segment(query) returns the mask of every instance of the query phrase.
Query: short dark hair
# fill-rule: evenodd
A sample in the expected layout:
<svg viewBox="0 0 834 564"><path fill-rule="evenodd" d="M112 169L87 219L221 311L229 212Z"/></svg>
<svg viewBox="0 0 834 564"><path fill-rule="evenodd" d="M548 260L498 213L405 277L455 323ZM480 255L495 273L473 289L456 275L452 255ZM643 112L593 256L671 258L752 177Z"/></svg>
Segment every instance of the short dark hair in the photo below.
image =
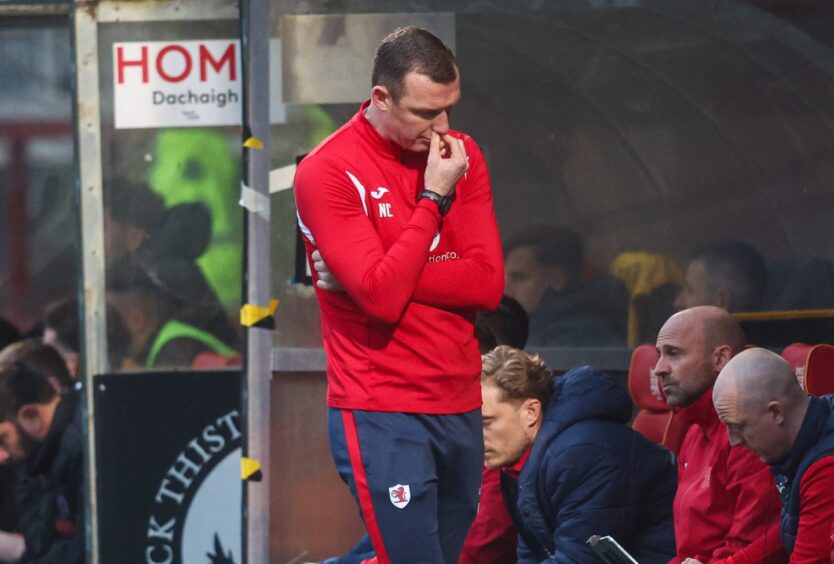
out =
<svg viewBox="0 0 834 564"><path fill-rule="evenodd" d="M434 82L441 84L448 84L454 81L458 75L457 61L452 51L444 42L427 30L412 26L398 28L383 39L374 58L372 72L372 86L380 85L385 87L396 103L404 93L404 79L406 74L413 71L427 76Z"/></svg>
<svg viewBox="0 0 834 564"><path fill-rule="evenodd" d="M725 240L707 243L697 248L690 257L690 262L697 260L703 261L708 284L714 287L726 286L732 291L730 307L730 311L751 311L760 307L767 284L767 270L764 260L758 251L747 243L733 240Z"/></svg>
<svg viewBox="0 0 834 564"><path fill-rule="evenodd" d="M494 385L501 390L502 401L521 401L531 398L539 399L543 406L547 404L554 390L553 375L539 356L505 345L500 345L488 353L482 356L482 367L481 382Z"/></svg>
<svg viewBox="0 0 834 564"><path fill-rule="evenodd" d="M109 212L111 218L120 223L140 228L150 234L157 231L165 218L166 208L163 198L151 189L148 184L132 182L124 179L114 179L104 192L104 206Z"/></svg>
<svg viewBox="0 0 834 564"><path fill-rule="evenodd" d="M44 316L44 327L51 329L56 333L58 339L62 345L76 353L80 351L79 320L79 305L76 299L72 298L57 301L49 305L46 310Z"/></svg>
<svg viewBox="0 0 834 564"><path fill-rule="evenodd" d="M28 367L22 363L15 363L0 373L0 421L9 421L15 418L20 408L29 404L48 404L57 394L46 376Z"/></svg>
<svg viewBox="0 0 834 564"><path fill-rule="evenodd" d="M529 316L519 302L509 296L503 295L497 309L488 311L486 310L478 311L475 324L476 337L478 338L482 354L486 353L500 344L509 345L518 349L523 349L526 345L529 333Z"/></svg>
<svg viewBox="0 0 834 564"><path fill-rule="evenodd" d="M573 278L578 278L582 270L584 258L584 243L578 233L568 227L546 226L536 226L520 232L509 239L505 245L505 256L515 249L527 247L532 248L539 263L545 266L558 266L566 269Z"/></svg>
<svg viewBox="0 0 834 564"><path fill-rule="evenodd" d="M72 385L73 381L66 363L64 359L56 349L50 345L44 343L38 338L31 338L11 345L0 354L3 358L3 363L13 364L17 362L23 364L27 367L48 377L55 378L63 389Z"/></svg>

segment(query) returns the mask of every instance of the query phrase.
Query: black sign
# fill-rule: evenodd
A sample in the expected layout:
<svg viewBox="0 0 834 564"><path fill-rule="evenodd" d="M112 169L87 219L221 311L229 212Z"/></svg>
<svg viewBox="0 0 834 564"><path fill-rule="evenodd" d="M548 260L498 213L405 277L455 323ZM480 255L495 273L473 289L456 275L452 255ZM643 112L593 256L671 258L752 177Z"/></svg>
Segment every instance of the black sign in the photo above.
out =
<svg viewBox="0 0 834 564"><path fill-rule="evenodd" d="M225 371L118 374L95 376L96 446L100 561L124 564L229 564L241 562L242 512L240 388L241 372Z"/></svg>

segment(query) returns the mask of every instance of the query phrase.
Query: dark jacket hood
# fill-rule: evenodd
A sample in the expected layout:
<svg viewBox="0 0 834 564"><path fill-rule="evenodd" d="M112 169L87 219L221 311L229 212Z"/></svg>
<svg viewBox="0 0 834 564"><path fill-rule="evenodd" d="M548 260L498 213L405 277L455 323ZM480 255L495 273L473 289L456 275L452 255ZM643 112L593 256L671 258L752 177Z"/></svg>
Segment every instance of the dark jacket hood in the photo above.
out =
<svg viewBox="0 0 834 564"><path fill-rule="evenodd" d="M608 375L596 370L590 366L583 366L572 369L564 375L555 379L555 388L545 411L545 416L540 433L549 434L557 434L568 427L580 421L595 419L603 419L625 424L630 420L632 413L632 403L627 391Z"/></svg>
<svg viewBox="0 0 834 564"><path fill-rule="evenodd" d="M627 425L632 413L632 403L627 391L611 377L588 366L583 366L555 379L555 389L545 410L544 420L517 480L502 474L502 490L521 539L518 561L525 564L536 562L592 562L595 557L584 542L591 534L614 534L642 563L665 564L674 554L672 507L676 486L676 470L671 454L646 439Z"/></svg>

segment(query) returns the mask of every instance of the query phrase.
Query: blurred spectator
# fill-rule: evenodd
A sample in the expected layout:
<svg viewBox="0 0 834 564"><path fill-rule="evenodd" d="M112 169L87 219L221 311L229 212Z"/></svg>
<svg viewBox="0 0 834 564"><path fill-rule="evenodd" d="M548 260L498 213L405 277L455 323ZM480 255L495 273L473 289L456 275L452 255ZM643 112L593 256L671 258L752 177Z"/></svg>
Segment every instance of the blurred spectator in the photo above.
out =
<svg viewBox="0 0 834 564"><path fill-rule="evenodd" d="M755 311L760 309L767 285L767 270L763 258L753 247L740 241L727 241L710 242L695 250L690 257L686 270L684 287L674 304L680 310L702 305L712 305L732 312L739 311Z"/></svg>
<svg viewBox="0 0 834 564"><path fill-rule="evenodd" d="M58 301L47 307L43 323L43 342L55 348L61 355L69 368L72 378L78 378L79 362L81 346L80 335L80 318L81 312L77 300L73 298ZM107 332L107 354L111 370L124 368L130 336L121 315L112 305L108 304L106 316Z"/></svg>
<svg viewBox="0 0 834 564"><path fill-rule="evenodd" d="M207 250L211 236L212 220L207 208L202 203L184 203L166 209L162 198L145 184L138 184L115 179L105 192L104 212L105 224L105 253L106 263L109 268L124 260L134 260L153 261L178 259L194 261Z"/></svg>
<svg viewBox="0 0 834 564"><path fill-rule="evenodd" d="M529 327L529 319L527 313L518 301L504 294L497 309L490 311L478 311L475 324L475 332L478 339L481 354L486 354L500 344L504 344L521 349L525 347L528 339Z"/></svg>
<svg viewBox="0 0 834 564"><path fill-rule="evenodd" d="M11 344L0 351L0 372L12 369L16 362L33 371L45 375L57 393L67 390L74 384L64 360L57 351L37 338L30 338ZM23 544L21 539L3 532L18 531L19 517L15 495L19 475L15 464L7 464L11 454L4 449L0 449L0 502L0 562L10 562L19 558ZM16 550L18 543L20 550Z"/></svg>
<svg viewBox="0 0 834 564"><path fill-rule="evenodd" d="M83 431L79 392L73 388L58 395L46 376L18 363L0 373L0 446L21 466L16 499L20 515L20 529L25 540L25 551L19 563L44 563L81 564L84 560Z"/></svg>
<svg viewBox="0 0 834 564"><path fill-rule="evenodd" d="M766 465L747 449L732 447L712 405L712 388L717 376L732 357L744 349L745 337L741 327L726 310L713 306L700 306L676 313L661 327L656 344L660 356L655 368L656 375L661 379L667 403L691 422L679 452L678 488L674 504L675 532L677 555L669 564L691 563L691 558L696 561L729 564L783 562L783 556L778 531L779 503L774 494L774 479Z"/></svg>
<svg viewBox="0 0 834 564"><path fill-rule="evenodd" d="M64 359L55 348L44 343L41 339L31 338L13 344L0 351L0 370L9 368L15 363L21 363L31 370L46 376L58 394L74 385L74 380Z"/></svg>
<svg viewBox="0 0 834 564"><path fill-rule="evenodd" d="M539 358L508 346L500 346L483 357L482 375L484 436L486 465L491 468L502 468L501 485L507 505L519 532L517 555L518 563L557 562L595 562L598 558L586 541L593 534L611 535L642 564L665 564L674 554L672 507L676 484L674 461L669 452L648 440L627 425L632 411L632 403L626 391L611 378L586 366L575 369L556 379Z"/></svg>
<svg viewBox="0 0 834 564"><path fill-rule="evenodd" d="M105 259L107 266L112 266L127 255L137 252L153 239L164 223L167 210L161 197L150 190L147 185L131 183L117 178L109 184L109 188L104 193L104 211Z"/></svg>
<svg viewBox="0 0 834 564"><path fill-rule="evenodd" d="M21 339L21 335L17 328L9 321L1 316L0 319L0 351L8 345Z"/></svg>
<svg viewBox="0 0 834 564"><path fill-rule="evenodd" d="M782 501L781 538L793 564L829 562L831 529L834 522L834 396L809 397L800 386L792 369L782 357L766 349L754 348L741 353L728 362L717 379L713 394L715 408L721 421L725 424L731 445L743 445L771 467L776 477L776 485Z"/></svg>
<svg viewBox="0 0 834 564"><path fill-rule="evenodd" d="M768 296L765 300L771 310L792 310L834 308L834 265L831 261L820 258L805 260L795 257L775 261L769 266L768 291Z"/></svg>
<svg viewBox="0 0 834 564"><path fill-rule="evenodd" d="M568 228L550 227L538 227L521 233L509 240L505 246L505 293L519 302L530 316L529 343L533 346L597 346L625 344L628 307L628 295L625 287L620 281L605 273L589 273L584 261L584 246L578 234Z"/></svg>
<svg viewBox="0 0 834 564"><path fill-rule="evenodd" d="M210 310L216 301L195 264L185 261L171 261L150 265L134 261L126 261L108 274L108 300L122 316L130 336L128 354L137 362L146 368L161 367L189 367L196 356L204 352L212 352L225 356L233 356L238 353L219 336L213 332L217 319L203 316L203 308Z"/></svg>
<svg viewBox="0 0 834 564"><path fill-rule="evenodd" d="M199 353L209 351L230 356L237 355L238 335L196 261L208 247L212 231L212 220L205 206L199 203L184 203L166 209L161 198L146 185L115 181L107 193L106 206L113 235L109 251L114 258L108 262L107 280L110 300L122 316L130 336L129 355L145 367L160 366L188 366Z"/></svg>
<svg viewBox="0 0 834 564"><path fill-rule="evenodd" d="M768 279L767 294L763 300L763 309L778 311L834 308L834 262L817 257L808 259L792 256L776 260L768 265ZM834 318L826 318L800 315L787 319L764 319L756 321L749 321L744 324L749 340L759 346L770 348L781 348L789 341L811 343L834 342Z"/></svg>
<svg viewBox="0 0 834 564"><path fill-rule="evenodd" d="M207 128L164 128L157 133L152 164L147 177L152 190L163 198L166 206L173 209L183 204L198 204L208 213L210 230L207 248L199 257L198 264L213 292L228 311L236 311L240 308L241 292L240 274L243 262L243 217L238 204L240 193L239 155L233 151L224 135Z"/></svg>

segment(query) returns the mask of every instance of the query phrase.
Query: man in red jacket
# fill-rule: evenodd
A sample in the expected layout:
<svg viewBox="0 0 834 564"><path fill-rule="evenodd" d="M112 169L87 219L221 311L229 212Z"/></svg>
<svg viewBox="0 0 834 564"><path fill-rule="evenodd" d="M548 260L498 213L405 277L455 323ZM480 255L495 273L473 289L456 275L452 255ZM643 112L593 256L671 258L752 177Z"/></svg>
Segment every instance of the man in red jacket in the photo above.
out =
<svg viewBox="0 0 834 564"><path fill-rule="evenodd" d="M782 499L781 535L783 544L789 552L791 564L828 563L831 527L834 522L834 396L810 397L800 387L792 369L779 355L765 349L755 348L743 352L729 362L718 377L713 392L714 404L720 420L726 425L731 445L742 444L771 466L776 477L776 487Z"/></svg>
<svg viewBox="0 0 834 564"><path fill-rule="evenodd" d="M487 170L481 150L469 136L449 129L449 113L460 97L460 76L455 56L439 39L424 29L400 28L384 39L374 58L371 96L348 123L320 144L300 163L295 180L296 204L310 262L326 262L328 277L315 276L327 359L330 445L338 470L356 498L379 562L455 562L477 508L483 453L480 380L481 360L473 330L476 310L497 308L503 288L503 265ZM344 291L328 291L330 278Z"/></svg>
<svg viewBox="0 0 834 564"><path fill-rule="evenodd" d="M738 323L723 309L711 306L699 306L676 313L661 328L656 343L660 357L654 371L662 380L667 402L671 407L686 411L685 416L693 422L686 435L679 454L678 487L674 505L674 516L677 554L672 563L705 563L780 562L785 560L779 533L778 517L781 506L769 468L746 448L732 447L712 405L712 388L718 374L731 358L744 349L745 337Z"/></svg>

